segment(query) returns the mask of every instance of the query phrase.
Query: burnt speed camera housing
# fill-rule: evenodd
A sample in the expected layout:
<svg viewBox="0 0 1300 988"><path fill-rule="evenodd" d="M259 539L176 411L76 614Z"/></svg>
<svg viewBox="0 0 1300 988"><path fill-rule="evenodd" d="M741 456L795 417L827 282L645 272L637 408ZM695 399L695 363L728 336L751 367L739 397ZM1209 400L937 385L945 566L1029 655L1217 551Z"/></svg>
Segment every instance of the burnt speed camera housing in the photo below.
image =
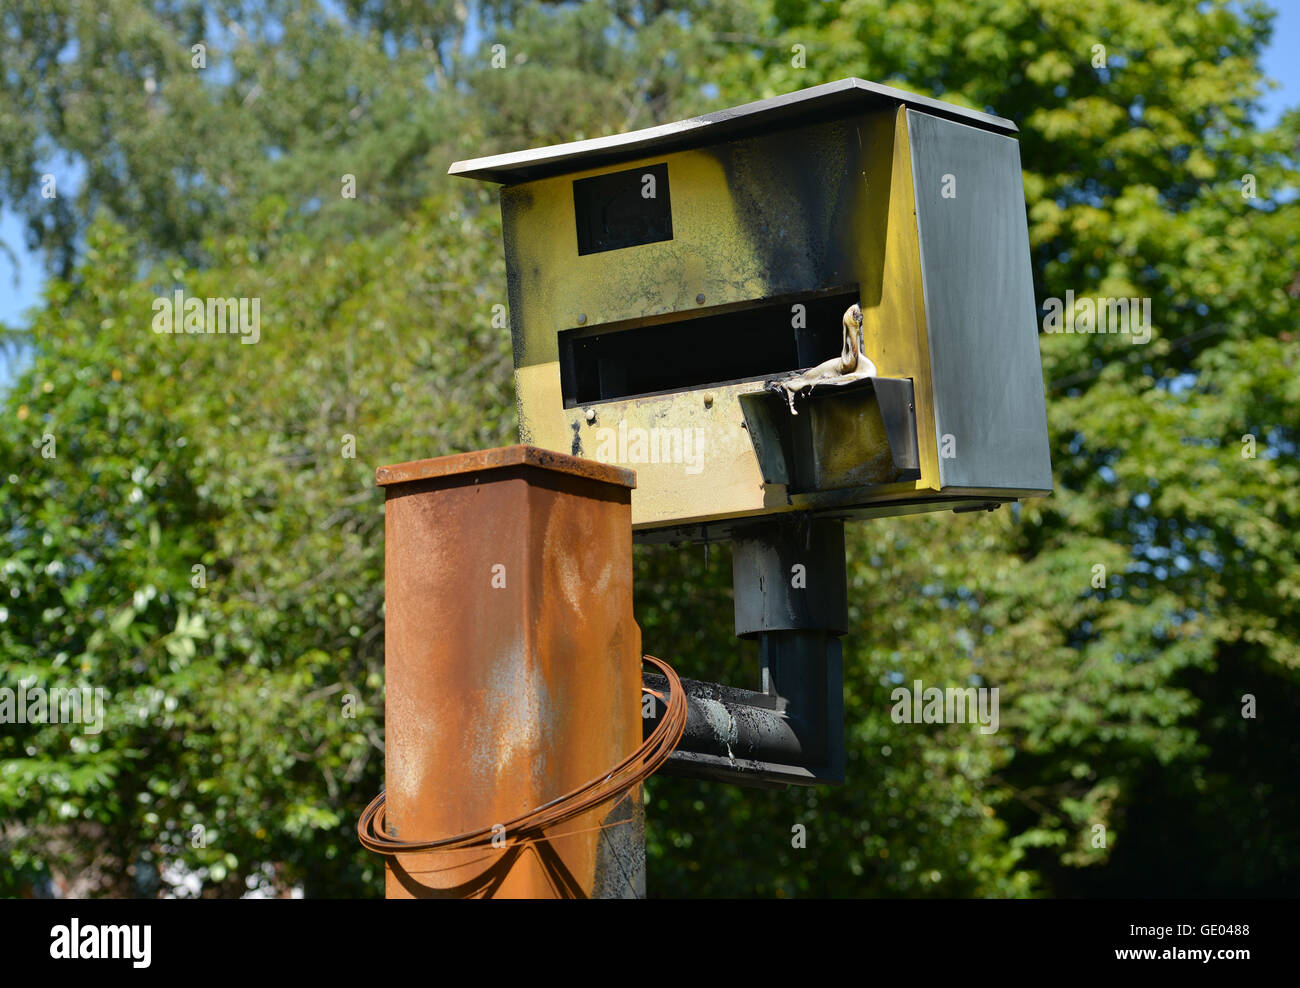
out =
<svg viewBox="0 0 1300 988"><path fill-rule="evenodd" d="M661 127L456 163L450 173L500 183L521 441L636 469L632 524L639 540L727 538L749 519L793 512L848 519L998 503L1051 492L1052 481L1023 189L1015 126L1010 121L855 79L848 79ZM861 305L863 350L879 373L855 385L814 389L791 413L765 383L840 354L842 314L855 302Z"/></svg>

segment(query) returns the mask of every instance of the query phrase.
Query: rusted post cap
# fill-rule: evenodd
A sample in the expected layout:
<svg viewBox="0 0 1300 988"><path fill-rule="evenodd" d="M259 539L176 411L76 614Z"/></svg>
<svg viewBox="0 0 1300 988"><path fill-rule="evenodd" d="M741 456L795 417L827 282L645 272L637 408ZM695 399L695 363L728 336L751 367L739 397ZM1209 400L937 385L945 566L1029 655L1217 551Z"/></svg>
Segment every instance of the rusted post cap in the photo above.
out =
<svg viewBox="0 0 1300 988"><path fill-rule="evenodd" d="M511 446L419 460L381 467L376 470L376 484L380 487L403 483L513 467L526 466L623 486L634 490L636 486L636 473L632 470L529 445L519 444Z"/></svg>

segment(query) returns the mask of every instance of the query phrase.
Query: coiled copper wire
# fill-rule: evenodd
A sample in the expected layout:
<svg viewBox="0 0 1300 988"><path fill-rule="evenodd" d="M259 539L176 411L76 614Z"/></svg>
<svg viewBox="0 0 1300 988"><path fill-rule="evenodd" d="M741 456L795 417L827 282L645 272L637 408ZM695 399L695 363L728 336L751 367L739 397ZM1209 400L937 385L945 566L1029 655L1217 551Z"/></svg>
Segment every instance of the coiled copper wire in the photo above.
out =
<svg viewBox="0 0 1300 988"><path fill-rule="evenodd" d="M502 829L510 843L545 840L547 830L618 798L647 779L666 761L681 739L687 721L687 702L680 679L670 665L654 656L644 655L643 660L655 666L667 679L669 687L665 714L649 737L630 755L608 773L509 821L453 836L434 840L406 841L395 838L386 831L386 792L381 791L367 807L358 820L357 833L361 844L373 852L388 855L489 846ZM665 700L658 692L643 686L643 692Z"/></svg>

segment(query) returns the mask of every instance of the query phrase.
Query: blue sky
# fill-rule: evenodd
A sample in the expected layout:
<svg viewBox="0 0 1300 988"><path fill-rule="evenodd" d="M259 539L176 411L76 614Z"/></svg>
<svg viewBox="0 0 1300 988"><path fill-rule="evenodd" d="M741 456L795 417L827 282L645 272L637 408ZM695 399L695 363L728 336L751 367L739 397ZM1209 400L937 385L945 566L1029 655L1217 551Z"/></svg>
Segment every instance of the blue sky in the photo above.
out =
<svg viewBox="0 0 1300 988"><path fill-rule="evenodd" d="M0 241L15 253L17 263L0 251L0 322L13 326L26 325L25 312L37 303L44 279L40 257L26 250L21 224L14 214L0 204ZM1274 24L1273 40L1263 59L1264 74L1281 83L1281 87L1268 93L1263 98L1266 125L1275 122L1285 109L1300 104L1300 0L1274 0L1273 5L1279 12ZM0 352L0 386L8 382L14 371L6 362L6 356Z"/></svg>

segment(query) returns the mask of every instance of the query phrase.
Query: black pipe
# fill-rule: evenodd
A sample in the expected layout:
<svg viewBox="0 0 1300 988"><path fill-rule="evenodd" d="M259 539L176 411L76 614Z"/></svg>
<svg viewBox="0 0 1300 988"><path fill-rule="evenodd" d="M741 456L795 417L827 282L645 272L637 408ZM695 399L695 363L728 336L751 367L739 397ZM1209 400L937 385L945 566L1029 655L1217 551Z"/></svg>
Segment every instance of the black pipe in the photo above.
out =
<svg viewBox="0 0 1300 988"><path fill-rule="evenodd" d="M795 763L806 761L817 745L805 726L785 713L785 703L778 697L722 685L682 679L688 706L687 725L677 750L744 760ZM644 733L649 735L666 709L664 702L648 697L643 710ZM656 673L645 673L642 680L646 686L665 694L668 688L666 678Z"/></svg>

